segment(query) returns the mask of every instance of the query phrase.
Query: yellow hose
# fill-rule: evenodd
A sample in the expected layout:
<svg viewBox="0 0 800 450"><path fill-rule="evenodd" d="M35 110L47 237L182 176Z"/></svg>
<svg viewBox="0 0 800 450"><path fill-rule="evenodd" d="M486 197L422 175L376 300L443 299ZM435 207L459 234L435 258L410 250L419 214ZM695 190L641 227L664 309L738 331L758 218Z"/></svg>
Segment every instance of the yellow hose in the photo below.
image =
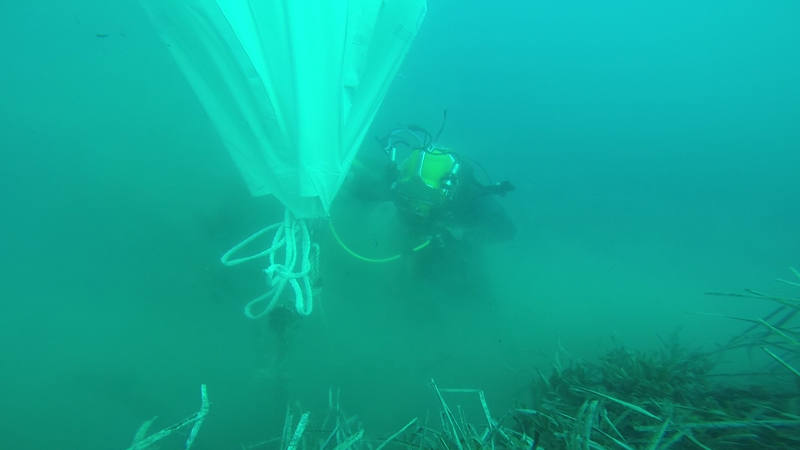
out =
<svg viewBox="0 0 800 450"><path fill-rule="evenodd" d="M402 253L387 257L381 258L371 258L360 255L351 249L343 242L333 226L332 220L328 221L330 231L335 239L346 252L355 258L365 262L374 263L384 263L394 261L399 259L402 257ZM430 237L423 242L412 249L413 252L420 251L429 245L431 240Z"/></svg>

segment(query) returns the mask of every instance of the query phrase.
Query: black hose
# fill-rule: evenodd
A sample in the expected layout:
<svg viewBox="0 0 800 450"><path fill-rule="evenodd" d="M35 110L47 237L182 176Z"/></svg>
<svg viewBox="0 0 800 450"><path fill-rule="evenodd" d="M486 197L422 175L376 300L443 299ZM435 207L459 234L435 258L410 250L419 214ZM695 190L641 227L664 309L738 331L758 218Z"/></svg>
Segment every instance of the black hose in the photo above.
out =
<svg viewBox="0 0 800 450"><path fill-rule="evenodd" d="M442 121L439 129L434 138L432 142L434 143L438 142L439 139L446 125L447 117L447 110L446 107L443 111L442 117Z"/></svg>

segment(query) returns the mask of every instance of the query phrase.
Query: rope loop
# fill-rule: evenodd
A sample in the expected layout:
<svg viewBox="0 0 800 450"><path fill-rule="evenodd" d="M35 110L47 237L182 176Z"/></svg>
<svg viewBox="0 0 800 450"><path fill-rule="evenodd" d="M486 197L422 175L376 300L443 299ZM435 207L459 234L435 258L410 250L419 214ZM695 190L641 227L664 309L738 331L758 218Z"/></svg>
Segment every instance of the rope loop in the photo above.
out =
<svg viewBox="0 0 800 450"><path fill-rule="evenodd" d="M313 292L311 280L318 277L319 244L312 242L306 220L296 218L286 209L283 221L265 227L248 237L225 253L221 258L222 265L233 266L264 257L267 264L264 270L268 288L266 292L248 302L243 311L249 319L257 319L266 315L280 304L287 284L291 287L291 291L294 297L293 305L296 312L304 317L310 315L313 309ZM270 231L274 232L270 247L262 251L249 255L236 258L234 256L257 239ZM280 254L282 253L282 261L278 262Z"/></svg>

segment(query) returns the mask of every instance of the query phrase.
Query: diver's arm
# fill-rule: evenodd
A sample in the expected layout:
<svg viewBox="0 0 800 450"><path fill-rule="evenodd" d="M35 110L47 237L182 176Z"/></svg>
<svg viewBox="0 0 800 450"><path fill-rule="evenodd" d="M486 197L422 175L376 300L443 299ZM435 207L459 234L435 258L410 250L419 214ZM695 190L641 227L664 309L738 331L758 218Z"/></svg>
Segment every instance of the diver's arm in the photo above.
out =
<svg viewBox="0 0 800 450"><path fill-rule="evenodd" d="M466 167L462 173L462 189L466 192L468 197L475 197L487 195L497 195L504 196L506 193L514 190L515 186L508 181L502 181L502 182L485 185L479 182L475 176L474 171L471 167Z"/></svg>
<svg viewBox="0 0 800 450"><path fill-rule="evenodd" d="M377 168L377 162L370 167L362 161L358 160L354 160L350 170L346 184L352 195L362 200L369 201L386 201L392 199L391 188L392 183L396 180L398 171L395 163L388 163L381 168Z"/></svg>
<svg viewBox="0 0 800 450"><path fill-rule="evenodd" d="M487 194L492 195L497 195L504 196L508 192L515 190L515 186L506 180L501 182L488 185L482 186L482 188Z"/></svg>

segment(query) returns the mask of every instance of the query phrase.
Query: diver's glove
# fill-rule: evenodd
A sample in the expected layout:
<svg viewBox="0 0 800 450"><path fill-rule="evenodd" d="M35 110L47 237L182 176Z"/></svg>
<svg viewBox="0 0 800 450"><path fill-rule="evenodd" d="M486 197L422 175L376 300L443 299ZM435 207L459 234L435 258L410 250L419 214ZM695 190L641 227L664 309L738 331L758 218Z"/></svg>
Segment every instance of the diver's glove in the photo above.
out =
<svg viewBox="0 0 800 450"><path fill-rule="evenodd" d="M487 187L491 193L503 196L508 192L515 190L515 186L508 181L503 181Z"/></svg>

